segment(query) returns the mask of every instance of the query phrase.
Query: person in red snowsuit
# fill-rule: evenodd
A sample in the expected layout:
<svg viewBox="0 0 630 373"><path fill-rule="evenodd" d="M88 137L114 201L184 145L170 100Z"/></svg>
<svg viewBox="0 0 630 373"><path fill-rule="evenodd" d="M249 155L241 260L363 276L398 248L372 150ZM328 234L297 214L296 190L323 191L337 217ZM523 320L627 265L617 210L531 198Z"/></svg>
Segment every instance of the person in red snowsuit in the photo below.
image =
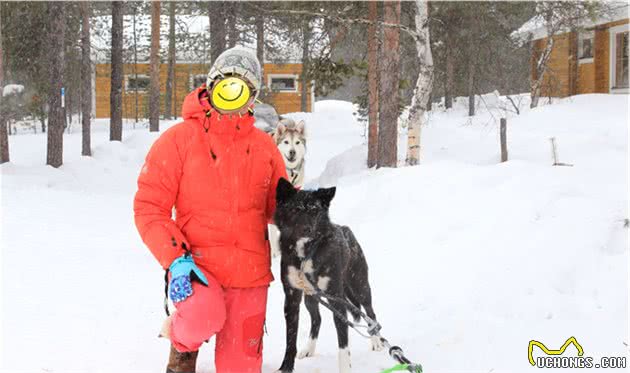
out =
<svg viewBox="0 0 630 373"><path fill-rule="evenodd" d="M164 132L152 145L138 179L138 188L134 201L135 222L142 239L163 268L171 270L170 294L177 310L164 322L163 335L171 340L172 347L167 372L178 373L194 373L197 352L203 342L216 335L215 363L217 373L259 373L262 365L262 341L268 285L273 280L267 229L275 208L275 191L279 178L287 177L283 159L272 138L254 126L253 105L262 81L260 65L253 53L246 49L237 47L226 51L218 57L208 75L207 84L192 91L184 100L182 111L183 121ZM175 273L183 274L184 285L174 282ZM175 219L171 216L175 207Z"/></svg>

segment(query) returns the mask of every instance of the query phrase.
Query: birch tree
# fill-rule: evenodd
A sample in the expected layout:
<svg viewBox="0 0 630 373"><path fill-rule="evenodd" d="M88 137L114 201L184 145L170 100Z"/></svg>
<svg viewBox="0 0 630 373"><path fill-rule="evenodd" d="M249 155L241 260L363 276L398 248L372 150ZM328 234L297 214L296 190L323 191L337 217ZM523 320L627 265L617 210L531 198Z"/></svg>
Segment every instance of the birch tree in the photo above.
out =
<svg viewBox="0 0 630 373"><path fill-rule="evenodd" d="M554 49L555 41L556 37L560 34L579 29L581 21L588 19L593 19L610 11L614 5L608 4L604 2L544 1L537 1L536 10L538 21L543 24L547 35L545 41L544 47L540 50L534 50L533 55L535 59L533 68L533 72L530 80L531 98L530 108L537 107L541 93L542 87L549 74L549 62Z"/></svg>
<svg viewBox="0 0 630 373"><path fill-rule="evenodd" d="M415 19L416 27L416 46L420 68L409 112L406 165L416 165L420 162L421 138L421 127L424 123L425 114L432 89L433 81L433 61L430 44L430 40L428 22L428 6L427 1L421 0L416 0L416 4L417 10Z"/></svg>

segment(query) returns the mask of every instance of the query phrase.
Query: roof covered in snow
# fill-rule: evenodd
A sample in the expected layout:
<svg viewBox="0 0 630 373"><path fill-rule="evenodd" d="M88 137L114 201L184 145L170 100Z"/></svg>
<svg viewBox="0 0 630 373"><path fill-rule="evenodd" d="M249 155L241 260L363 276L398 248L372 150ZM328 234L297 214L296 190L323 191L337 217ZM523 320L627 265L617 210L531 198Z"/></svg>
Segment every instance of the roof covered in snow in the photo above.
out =
<svg viewBox="0 0 630 373"><path fill-rule="evenodd" d="M611 7L610 12L601 15L594 21L587 17L585 17L579 20L579 26L586 28L606 23L629 18L629 6L627 2L610 2ZM532 40L540 39L547 36L547 31L543 17L540 15L536 15L530 19L511 35L514 37L526 40L531 36Z"/></svg>

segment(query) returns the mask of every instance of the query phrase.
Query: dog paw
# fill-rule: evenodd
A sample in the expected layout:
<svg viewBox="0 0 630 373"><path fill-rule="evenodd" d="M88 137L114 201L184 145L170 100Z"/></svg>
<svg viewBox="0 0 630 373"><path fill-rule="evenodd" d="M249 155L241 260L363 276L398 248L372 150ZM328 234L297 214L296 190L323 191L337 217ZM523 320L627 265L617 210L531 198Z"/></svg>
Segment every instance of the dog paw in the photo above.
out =
<svg viewBox="0 0 630 373"><path fill-rule="evenodd" d="M301 359L314 356L315 352L316 343L317 339L309 339L307 346L303 349L297 355L298 359Z"/></svg>
<svg viewBox="0 0 630 373"><path fill-rule="evenodd" d="M384 347L383 341L382 341L380 337L376 336L372 336L371 339L371 343L370 343L372 352L373 351L381 351Z"/></svg>
<svg viewBox="0 0 630 373"><path fill-rule="evenodd" d="M303 349L305 350L300 351L297 356L298 359L302 359L304 358L311 357L315 354L313 352L307 349Z"/></svg>

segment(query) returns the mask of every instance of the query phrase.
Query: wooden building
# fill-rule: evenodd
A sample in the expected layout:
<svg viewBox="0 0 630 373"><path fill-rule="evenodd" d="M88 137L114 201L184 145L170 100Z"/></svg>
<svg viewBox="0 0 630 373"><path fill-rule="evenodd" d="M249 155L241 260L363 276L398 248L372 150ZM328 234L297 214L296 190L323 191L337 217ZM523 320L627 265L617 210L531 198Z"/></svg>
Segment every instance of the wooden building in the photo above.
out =
<svg viewBox="0 0 630 373"><path fill-rule="evenodd" d="M302 71L302 65L298 63L275 64L266 62L263 69L264 73L263 83L268 89L269 94L265 97L264 102L274 106L278 114L301 111L301 84L300 75ZM123 118L144 118L148 117L149 98L148 91L150 84L150 67L148 63L124 64L123 69ZM180 117L183 99L193 89L206 82L206 75L209 69L208 64L190 63L177 63L175 70L175 85L172 112ZM97 118L105 118L110 116L111 65L107 63L97 63L95 67L94 85L94 113ZM160 69L161 108L164 113L167 72L168 64L161 64ZM314 92L312 83L307 89L307 112L312 112L314 104Z"/></svg>
<svg viewBox="0 0 630 373"><path fill-rule="evenodd" d="M628 6L626 5L615 10L614 14L603 17L595 21L587 21L581 31L564 33L554 36L554 44L543 82L541 96L563 97L577 94L594 93L628 93L628 83L629 79L628 60L629 25ZM532 47L531 66L532 78L536 78L535 64L537 59L547 42L547 35L544 26L528 31L532 36Z"/></svg>

